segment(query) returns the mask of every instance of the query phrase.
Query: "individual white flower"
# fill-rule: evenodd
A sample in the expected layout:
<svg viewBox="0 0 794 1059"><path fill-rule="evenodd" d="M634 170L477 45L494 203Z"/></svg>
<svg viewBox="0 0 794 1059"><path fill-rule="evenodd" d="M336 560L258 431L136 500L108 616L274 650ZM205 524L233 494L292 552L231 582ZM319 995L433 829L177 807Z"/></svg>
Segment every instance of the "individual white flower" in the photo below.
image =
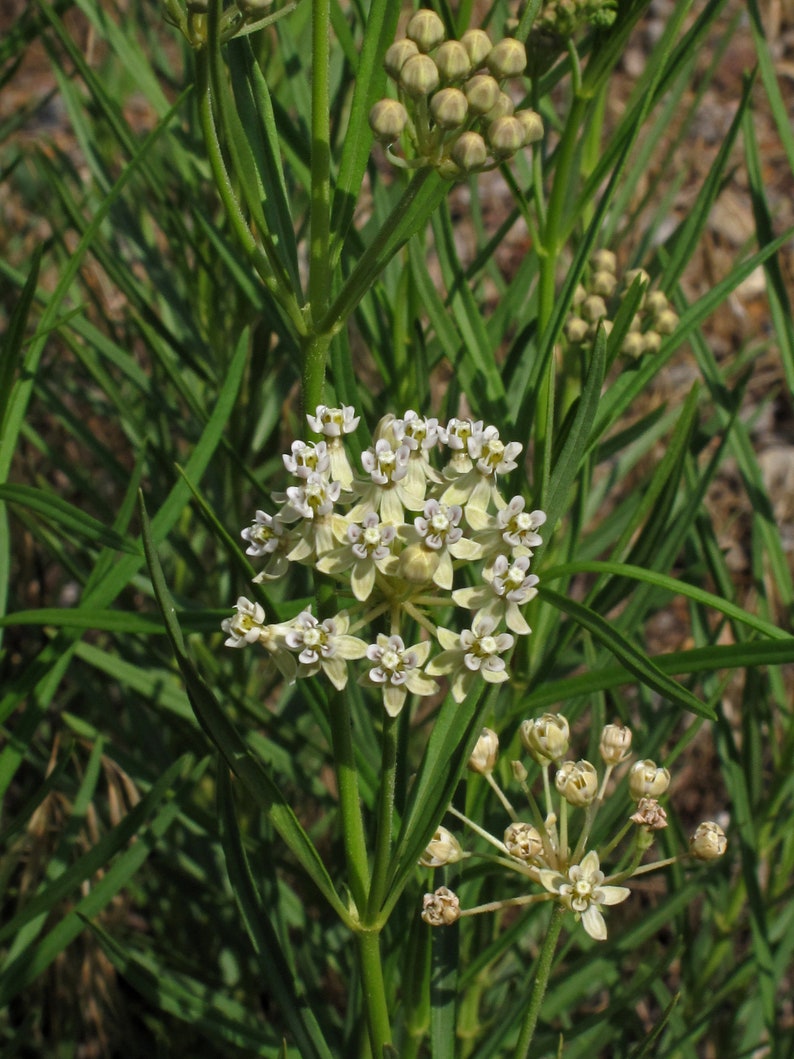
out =
<svg viewBox="0 0 794 1059"><path fill-rule="evenodd" d="M401 418L395 418L391 425L392 433L397 446L408 446L410 453L405 486L413 495L425 497L428 482L441 482L441 478L431 465L428 458L429 454L439 443L438 419L423 417L412 410L407 410Z"/></svg>
<svg viewBox="0 0 794 1059"><path fill-rule="evenodd" d="M344 520L335 514L334 507L340 496L341 482L330 482L323 474L312 472L298 485L289 487L285 493L286 501L278 517L283 521L289 523L302 519L303 523L297 533L298 541L286 557L291 561L304 561L314 556L319 557L332 550L334 545L335 525Z"/></svg>
<svg viewBox="0 0 794 1059"><path fill-rule="evenodd" d="M614 724L607 724L602 731L599 749L602 758L607 765L614 767L626 759L629 755L632 739L632 732L628 727Z"/></svg>
<svg viewBox="0 0 794 1059"><path fill-rule="evenodd" d="M351 569L350 582L355 598L361 602L369 599L375 586L376 569L387 576L396 572L398 560L393 550L396 539L397 528L390 524L381 523L376 512L369 512L360 524L354 523L347 525L346 534L347 542L343 547L336 549L318 560L316 567L324 573L339 574Z"/></svg>
<svg viewBox="0 0 794 1059"><path fill-rule="evenodd" d="M472 466L472 460L469 453L470 444L477 445L477 441L483 430L483 422L459 418L451 418L446 427L438 427L439 440L451 450L451 458L444 470L444 478L452 479L471 470Z"/></svg>
<svg viewBox="0 0 794 1059"><path fill-rule="evenodd" d="M498 510L506 505L496 485L497 476L508 473L517 467L516 458L521 453L522 445L516 442L505 444L500 440L498 429L493 426L487 426L479 433L470 437L467 443L468 454L473 464L471 469L452 482L441 497L444 502L465 505L467 520L473 528L482 529L488 524L487 511L491 502Z"/></svg>
<svg viewBox="0 0 794 1059"><path fill-rule="evenodd" d="M592 804L598 792L598 776L595 767L589 762L585 760L580 760L576 762L566 761L561 764L555 775L555 787L567 802L576 807L582 807Z"/></svg>
<svg viewBox="0 0 794 1059"><path fill-rule="evenodd" d="M587 933L595 940L606 940L607 932L601 906L617 904L629 898L630 890L625 886L604 885L604 874L600 869L598 854L590 850L579 863L571 866L564 874L549 868L539 870L540 882L550 892L556 894L561 902L576 914L576 920L580 919Z"/></svg>
<svg viewBox="0 0 794 1059"><path fill-rule="evenodd" d="M629 772L629 790L632 798L637 801L644 797L657 798L665 793L670 783L670 774L667 769L656 765L652 760L647 759L633 763Z"/></svg>
<svg viewBox="0 0 794 1059"><path fill-rule="evenodd" d="M366 648L366 658L374 664L364 676L359 679L359 683L366 683L382 688L385 709L390 716L397 716L402 709L408 692L423 695L433 694L439 686L419 669L427 659L431 646L429 641L421 642L408 649L400 636L379 634L375 643Z"/></svg>
<svg viewBox="0 0 794 1059"><path fill-rule="evenodd" d="M477 535L476 539L482 542L488 553L501 554L507 544L513 557L533 555L533 549L544 542L536 530L546 522L546 516L543 511L537 510L526 513L524 497L516 496L504 507L499 510L494 518L489 517L487 523Z"/></svg>
<svg viewBox="0 0 794 1059"><path fill-rule="evenodd" d="M367 649L366 642L348 634L349 618L344 612L321 622L313 616L310 609L306 609L294 619L284 637L286 646L297 654L300 665L298 676L310 676L322 670L337 690L342 690L347 682L347 661L363 657Z"/></svg>
<svg viewBox="0 0 794 1059"><path fill-rule="evenodd" d="M513 646L514 637L507 633L495 633L496 623L488 617L474 619L472 628L458 634L440 626L437 631L438 639L444 650L429 662L426 672L432 676L451 674L451 691L455 701L462 702L476 677L480 674L488 683L499 683L508 679L505 660L499 656Z"/></svg>
<svg viewBox="0 0 794 1059"><path fill-rule="evenodd" d="M327 444L324 440L317 443L309 443L298 440L292 443L290 453L282 456L285 467L289 473L301 478L307 478L313 471L327 477L330 470L330 458Z"/></svg>
<svg viewBox="0 0 794 1059"><path fill-rule="evenodd" d="M404 509L420 511L424 502L423 497L414 496L408 489L407 484L410 450L406 444L394 449L386 438L379 438L372 447L362 453L361 462L370 479L370 483L362 488L360 500L349 513L349 518L355 522L371 511L379 511L383 521L398 525L404 521Z"/></svg>
<svg viewBox="0 0 794 1059"><path fill-rule="evenodd" d="M419 862L422 866L433 868L455 863L463 859L466 855L456 837L445 827L439 825Z"/></svg>
<svg viewBox="0 0 794 1059"><path fill-rule="evenodd" d="M225 646L236 648L241 648L259 641L265 622L265 613L263 607L258 603L251 601L241 595L236 602L237 614L222 621L221 628L227 635Z"/></svg>
<svg viewBox="0 0 794 1059"><path fill-rule="evenodd" d="M464 537L460 524L463 512L459 506L440 504L437 500L431 499L425 503L423 515L415 518L413 527L407 527L400 532L407 545L401 559L401 571L408 580L419 581L431 579L439 587L448 591L453 587L453 570L452 557L471 561L481 557L482 549L478 544ZM415 551L430 551L431 555L421 557L421 576L413 576L413 567L416 561Z"/></svg>
<svg viewBox="0 0 794 1059"><path fill-rule="evenodd" d="M545 713L539 717L522 721L519 732L521 741L524 747L540 765L547 765L552 761L559 761L568 751L570 730L567 719L562 714Z"/></svg>
<svg viewBox="0 0 794 1059"><path fill-rule="evenodd" d="M339 482L344 490L350 490L354 476L343 441L343 436L355 430L361 417L355 415L353 406L335 408L319 404L314 415L308 414L307 419L311 428L315 433L324 435L327 439L328 453L330 464L330 475L333 481Z"/></svg>
<svg viewBox="0 0 794 1059"><path fill-rule="evenodd" d="M267 564L256 580L273 579L278 578L286 572L288 565L286 553L291 550L293 543L289 535L285 531L284 526L277 518L257 509L254 523L241 531L241 537L249 543L245 553L258 558L267 556Z"/></svg>
<svg viewBox="0 0 794 1059"><path fill-rule="evenodd" d="M526 556L520 556L511 564L506 555L499 555L483 574L486 584L457 590L452 593L453 601L460 606L476 610L480 614L490 617L497 622L504 620L508 628L518 635L528 635L531 631L519 608L531 601L537 594L538 576L528 573L530 558Z"/></svg>

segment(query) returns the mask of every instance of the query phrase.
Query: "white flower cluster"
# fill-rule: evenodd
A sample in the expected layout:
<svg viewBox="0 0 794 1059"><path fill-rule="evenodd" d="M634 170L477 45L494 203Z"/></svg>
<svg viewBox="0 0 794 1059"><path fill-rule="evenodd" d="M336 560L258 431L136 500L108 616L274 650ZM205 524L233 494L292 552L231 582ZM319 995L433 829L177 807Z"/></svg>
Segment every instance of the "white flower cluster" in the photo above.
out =
<svg viewBox="0 0 794 1059"><path fill-rule="evenodd" d="M363 474L355 475L345 445L345 435L356 429L359 421L352 408L320 407L307 419L319 442L295 441L283 460L295 483L273 497L274 514L258 510L252 525L242 531L247 553L266 562L256 581L281 577L293 561L311 566L335 579L350 605L332 619L321 621L307 608L289 622L266 624L262 606L241 596L236 614L222 623L229 647L262 644L287 680L322 672L340 691L347 682L347 661L367 659L358 682L381 689L385 709L393 717L403 708L408 692L426 696L439 690L435 677L448 675L453 698L461 702L478 677L495 684L508 679L505 657L517 637L531 633L521 609L537 595L537 576L529 572L533 550L543 542L537 531L546 520L543 511L528 511L522 495L506 499L499 490L499 477L515 470L522 445L501 440L497 428L464 418L453 418L444 426L411 410L382 418L361 461ZM435 623L433 612L453 605L471 612L458 631ZM478 574L468 586L453 587L459 568ZM367 640L354 634L366 629Z"/></svg>
<svg viewBox="0 0 794 1059"><path fill-rule="evenodd" d="M670 772L648 759L635 762L628 770L628 788L634 813L627 815L615 836L598 850L589 846L593 825L613 770L628 758L631 745L631 730L618 725L606 725L600 737L600 754L604 767L601 776L592 762L566 760L569 743L569 725L561 714L547 714L521 724L520 737L524 748L541 768L543 778L545 815L527 784L528 771L520 761L512 761L513 773L527 797L532 823L521 820L493 776L499 745L496 733L484 728L469 762L470 769L486 778L512 819L501 839L489 834L451 807L450 811L498 850L498 855L485 858L528 878L539 886L539 892L462 911L456 894L445 887L424 896L422 918L432 926L449 925L460 917L512 906L556 899L576 916L592 939L603 940L608 936L602 908L627 900L631 889L621 884L635 876L673 862L676 857L654 863L641 863L644 854L653 842L653 833L668 826L666 813L658 801L670 784ZM455 863L476 854L466 851L445 827L438 827L420 863L431 868ZM698 860L712 860L724 854L728 842L719 824L709 821L700 824L690 840L688 856ZM621 869L606 877L600 862L627 839L630 843L620 856ZM584 809L576 842L570 839L569 815L572 808ZM557 768L552 781L560 800L555 804L549 767L553 762Z"/></svg>

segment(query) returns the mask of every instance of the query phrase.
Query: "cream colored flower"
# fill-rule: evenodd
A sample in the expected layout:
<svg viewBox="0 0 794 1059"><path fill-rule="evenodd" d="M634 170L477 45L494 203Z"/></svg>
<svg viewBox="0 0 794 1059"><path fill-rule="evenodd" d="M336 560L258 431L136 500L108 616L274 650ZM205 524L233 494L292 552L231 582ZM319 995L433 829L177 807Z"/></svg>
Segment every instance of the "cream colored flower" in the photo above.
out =
<svg viewBox="0 0 794 1059"><path fill-rule="evenodd" d="M499 656L513 646L514 637L506 633L495 634L496 623L488 617L477 617L470 628L458 634L440 626L437 631L438 640L445 649L428 663L427 672L432 676L451 674L451 691L455 701L462 702L478 674L489 683L499 683L508 679L505 660Z"/></svg>
<svg viewBox="0 0 794 1059"><path fill-rule="evenodd" d="M331 619L319 622L307 608L294 619L285 635L285 644L292 651L298 653L299 668L298 675L302 677L312 675L322 670L337 690L343 689L347 682L347 661L363 657L367 649L366 642L348 634L349 618L344 612Z"/></svg>
<svg viewBox="0 0 794 1059"><path fill-rule="evenodd" d="M504 620L508 628L518 635L528 635L531 631L519 608L531 601L537 594L538 576L528 573L530 558L526 556L520 556L511 564L506 555L499 555L483 574L486 584L457 590L452 593L453 601L460 606L476 610L478 615L490 617L498 623Z"/></svg>
<svg viewBox="0 0 794 1059"><path fill-rule="evenodd" d="M572 865L564 875L552 869L539 869L540 883L550 892L556 894L561 902L575 913L577 920L581 920L586 931L594 940L605 940L607 936L606 924L600 907L604 905L615 905L627 899L631 893L628 887L604 885L604 874L600 869L598 854L594 851L589 851L579 864Z"/></svg>
<svg viewBox="0 0 794 1059"><path fill-rule="evenodd" d="M494 518L490 516L474 529L482 530L475 538L482 543L488 553L497 555L503 552L507 545L513 557L533 555L533 549L544 542L536 530L546 522L546 515L542 510L526 511L524 497L516 496L504 507L499 510Z"/></svg>
<svg viewBox="0 0 794 1059"><path fill-rule="evenodd" d="M466 856L457 838L445 827L439 826L436 830L425 851L419 863L425 867L434 868L455 863Z"/></svg>
<svg viewBox="0 0 794 1059"><path fill-rule="evenodd" d="M415 561L414 552L418 544L420 550L431 552L429 556L423 556L422 569L429 572L429 577L441 590L451 590L453 582L453 558L472 561L482 557L482 547L463 536L460 524L463 513L459 506L442 504L432 498L424 504L423 515L415 518L413 527L405 527L400 534L407 544L406 551L408 557L402 564L404 576L413 581L408 564Z"/></svg>
<svg viewBox="0 0 794 1059"><path fill-rule="evenodd" d="M420 695L428 695L438 690L438 685L424 674L420 668L426 660L430 650L430 641L421 642L408 649L399 635L388 636L379 634L375 643L366 648L366 658L374 664L358 682L376 686L382 688L384 705L388 714L393 717L398 715L402 709L408 692Z"/></svg>
<svg viewBox="0 0 794 1059"><path fill-rule="evenodd" d="M346 532L347 544L323 556L317 563L318 569L325 573L339 575L351 569L350 582L356 600L365 601L371 597L375 584L377 570L386 575L394 575L399 561L393 551L396 540L396 526L381 523L376 512L369 512L361 522L347 525Z"/></svg>
<svg viewBox="0 0 794 1059"><path fill-rule="evenodd" d="M241 648L259 641L265 622L265 614L263 606L242 596L236 602L237 614L222 621L221 628L227 635L225 646L236 648Z"/></svg>

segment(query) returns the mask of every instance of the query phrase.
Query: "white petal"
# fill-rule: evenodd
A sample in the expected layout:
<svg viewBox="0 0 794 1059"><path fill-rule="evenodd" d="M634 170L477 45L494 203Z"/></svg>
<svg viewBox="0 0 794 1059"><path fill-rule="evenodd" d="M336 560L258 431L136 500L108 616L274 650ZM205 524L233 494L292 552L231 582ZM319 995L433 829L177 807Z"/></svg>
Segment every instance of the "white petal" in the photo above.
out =
<svg viewBox="0 0 794 1059"><path fill-rule="evenodd" d="M596 892L601 903L608 905L614 905L620 903L628 898L631 892L629 888L620 886L605 885L607 886L599 886Z"/></svg>
<svg viewBox="0 0 794 1059"><path fill-rule="evenodd" d="M605 922L602 914L596 905L590 904L587 909L582 915L581 919L584 927L589 936L596 940L605 940L607 936L607 931Z"/></svg>

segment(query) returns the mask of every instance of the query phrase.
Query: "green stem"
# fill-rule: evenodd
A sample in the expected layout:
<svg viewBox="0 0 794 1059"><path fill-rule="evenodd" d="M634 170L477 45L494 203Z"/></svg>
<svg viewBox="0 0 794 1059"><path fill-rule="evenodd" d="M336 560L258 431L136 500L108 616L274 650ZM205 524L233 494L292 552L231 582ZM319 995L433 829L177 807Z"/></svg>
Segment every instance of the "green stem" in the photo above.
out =
<svg viewBox="0 0 794 1059"><path fill-rule="evenodd" d="M353 747L351 720L347 696L343 693L335 693L330 696L330 715L332 742L339 797L340 811L350 890L360 915L365 910L370 880L364 827L358 788L358 778Z"/></svg>
<svg viewBox="0 0 794 1059"><path fill-rule="evenodd" d="M320 323L320 330L333 334L338 332L398 247L389 247L389 243L396 229L409 213L419 193L433 170L425 167L415 173L400 199L370 245L366 249L331 306Z"/></svg>
<svg viewBox="0 0 794 1059"><path fill-rule="evenodd" d="M386 891L391 845L396 773L398 722L398 718L387 715L384 722L382 737L382 755L376 844L371 882L367 908L367 923L371 924L377 921Z"/></svg>
<svg viewBox="0 0 794 1059"><path fill-rule="evenodd" d="M330 31L330 0L312 0L311 169L309 291L312 319L316 322L322 318L330 295L330 212L331 204L330 181L330 103L329 95Z"/></svg>
<svg viewBox="0 0 794 1059"><path fill-rule="evenodd" d="M525 1015L514 1054L514 1059L528 1059L529 1051L534 1035L542 1003L548 983L565 910L562 905L555 903L541 951L538 958L536 973L529 1005Z"/></svg>
<svg viewBox="0 0 794 1059"><path fill-rule="evenodd" d="M367 1023L373 1058L382 1059L385 1046L391 1044L391 1030L384 983L378 931L362 931L356 935L357 948L362 979L362 984Z"/></svg>
<svg viewBox="0 0 794 1059"><path fill-rule="evenodd" d="M308 336L302 346L303 354L301 385L304 411L313 414L317 406L323 403L328 356L328 351L331 340L331 335L322 333L318 334L313 333Z"/></svg>

